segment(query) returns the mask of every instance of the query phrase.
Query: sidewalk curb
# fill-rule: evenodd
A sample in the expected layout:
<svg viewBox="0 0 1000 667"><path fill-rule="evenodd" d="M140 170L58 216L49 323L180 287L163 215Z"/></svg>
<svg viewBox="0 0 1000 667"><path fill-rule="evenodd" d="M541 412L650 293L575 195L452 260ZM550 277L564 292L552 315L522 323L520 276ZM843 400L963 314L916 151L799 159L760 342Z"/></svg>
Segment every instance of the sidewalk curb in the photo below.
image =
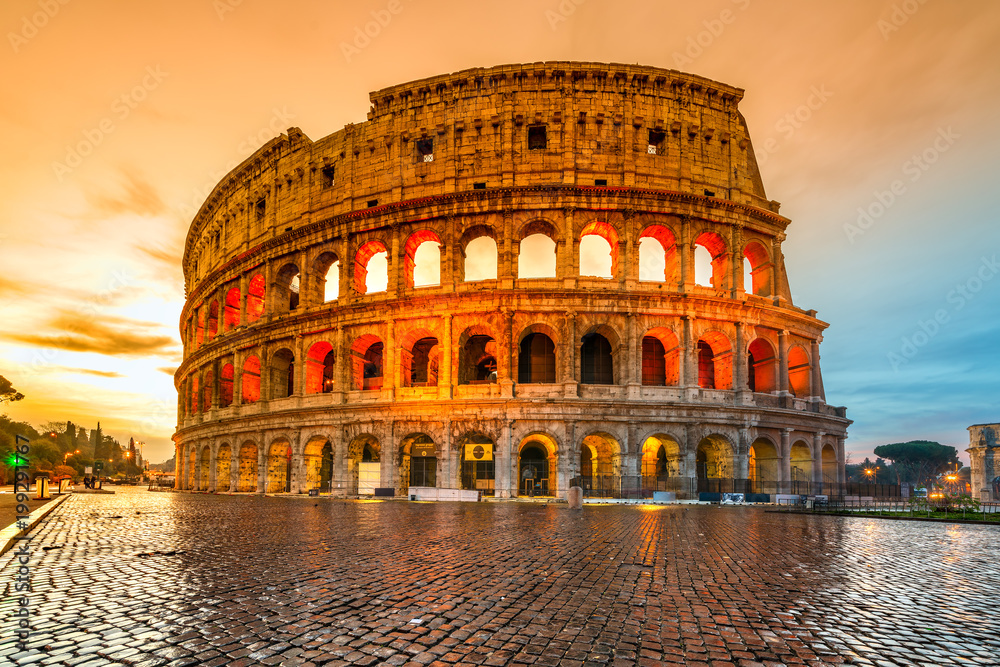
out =
<svg viewBox="0 0 1000 667"><path fill-rule="evenodd" d="M14 546L19 537L24 535L38 525L38 523L67 499L70 497L70 494L63 494L33 511L28 517L27 521L28 525L24 530L18 530L16 521L2 530L0 530L0 557Z"/></svg>

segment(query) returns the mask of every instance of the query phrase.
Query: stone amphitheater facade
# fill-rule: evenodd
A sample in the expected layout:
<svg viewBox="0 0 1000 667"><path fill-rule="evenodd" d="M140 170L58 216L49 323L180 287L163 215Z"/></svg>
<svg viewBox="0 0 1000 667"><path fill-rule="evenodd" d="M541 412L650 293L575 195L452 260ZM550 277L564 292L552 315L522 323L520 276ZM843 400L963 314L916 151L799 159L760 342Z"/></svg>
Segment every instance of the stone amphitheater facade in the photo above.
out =
<svg viewBox="0 0 1000 667"><path fill-rule="evenodd" d="M765 195L746 124L738 109L743 90L678 71L631 65L551 62L467 70L372 92L368 119L313 142L296 127L268 142L218 183L191 223L183 258L187 300L180 319L185 356L178 370L177 486L184 489L239 492L405 493L411 486L477 490L503 498L529 494L564 497L571 481L610 495L646 495L661 489L689 496L704 490L822 491L844 481L845 408L826 405L818 351L826 324L792 303L781 250L789 221Z"/></svg>

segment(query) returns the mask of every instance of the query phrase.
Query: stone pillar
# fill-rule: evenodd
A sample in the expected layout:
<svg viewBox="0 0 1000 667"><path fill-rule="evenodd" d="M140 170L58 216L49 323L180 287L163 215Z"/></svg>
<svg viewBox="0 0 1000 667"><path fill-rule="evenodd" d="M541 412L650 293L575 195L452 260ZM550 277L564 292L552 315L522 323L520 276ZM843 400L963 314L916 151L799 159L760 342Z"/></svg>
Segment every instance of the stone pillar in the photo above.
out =
<svg viewBox="0 0 1000 667"><path fill-rule="evenodd" d="M239 454L242 443L239 442L239 438L234 438L231 450L230 481L230 493L236 492L237 490L239 475Z"/></svg>
<svg viewBox="0 0 1000 667"><path fill-rule="evenodd" d="M208 491L215 494L217 487L217 450L219 445L216 441L215 443L210 444L209 465L209 472Z"/></svg>
<svg viewBox="0 0 1000 667"><path fill-rule="evenodd" d="M265 492L266 488L267 474L267 467L269 460L269 450L265 431L260 432L260 441L261 445L258 449L258 468L257 493L261 494Z"/></svg>
<svg viewBox="0 0 1000 667"><path fill-rule="evenodd" d="M567 338L564 348L564 354L562 355L564 360L563 379L566 397L575 397L579 394L577 387L579 380L577 376L577 360L579 343L576 332L576 317L575 312L570 311L566 313L566 326Z"/></svg>
<svg viewBox="0 0 1000 667"><path fill-rule="evenodd" d="M460 450L453 446L452 431L452 420L447 418L444 422L444 439L442 445L445 455L445 459L443 463L442 475L437 481L436 486L442 488L461 488L460 474L461 462Z"/></svg>
<svg viewBox="0 0 1000 667"><path fill-rule="evenodd" d="M677 246L680 257L680 283L677 290L684 293L691 292L695 284L695 272L693 252L693 246L690 236L690 223L689 216L686 215L681 218L681 231Z"/></svg>
<svg viewBox="0 0 1000 667"><path fill-rule="evenodd" d="M501 289L512 289L513 281L517 274L515 252L513 237L513 212L505 209L503 216L501 233L502 237L498 247L498 277Z"/></svg>
<svg viewBox="0 0 1000 667"><path fill-rule="evenodd" d="M847 482L846 475L845 436L837 436L837 482L842 485Z"/></svg>
<svg viewBox="0 0 1000 667"><path fill-rule="evenodd" d="M184 465L186 452L185 448L182 444L178 443L175 446L175 489L180 490L184 488L183 484L184 476Z"/></svg>
<svg viewBox="0 0 1000 667"><path fill-rule="evenodd" d="M385 400L392 400L394 396L394 388L402 385L399 381L401 378L401 370L398 366L398 361L399 356L396 346L394 331L394 322L391 316L386 321L386 340L383 349L383 375L382 398Z"/></svg>
<svg viewBox="0 0 1000 667"><path fill-rule="evenodd" d="M501 343L505 346L503 352L497 352L505 356L503 365L498 363L498 382L502 398L513 398L513 379L516 375L516 370L513 366L513 351L517 343L514 339L513 326L513 313L510 309L503 312L504 320L504 330L502 337L506 340L498 341L498 347Z"/></svg>
<svg viewBox="0 0 1000 667"><path fill-rule="evenodd" d="M780 452L779 453L780 460L778 468L779 486L780 492L785 493L790 492L791 471L790 462L790 435L793 429L789 428L783 428L781 432Z"/></svg>
<svg viewBox="0 0 1000 667"><path fill-rule="evenodd" d="M558 473L558 489L550 490L554 496L565 499L569 486L569 480L580 474L579 466L580 460L579 448L576 442L575 421L565 421L565 434L564 451L557 453L557 459L560 463Z"/></svg>
<svg viewBox="0 0 1000 667"><path fill-rule="evenodd" d="M249 279L246 274L241 274L239 282L240 295L239 302L239 326L244 326L248 323L246 303L248 293Z"/></svg>
<svg viewBox="0 0 1000 667"><path fill-rule="evenodd" d="M502 428L501 437L494 452L495 460L495 476L496 496L502 498L509 498L517 492L511 488L512 458L513 454L512 429L513 422L504 420Z"/></svg>
<svg viewBox="0 0 1000 667"><path fill-rule="evenodd" d="M749 431L745 426L738 429L738 438L736 455L734 459L734 464L733 479L749 479L749 458L750 442Z"/></svg>
<svg viewBox="0 0 1000 667"><path fill-rule="evenodd" d="M385 431L385 440L382 444L380 455L380 484L382 488L396 488L396 476L398 468L398 464L397 459L398 455L397 448L397 443L394 436L394 421L387 421Z"/></svg>
<svg viewBox="0 0 1000 667"><path fill-rule="evenodd" d="M438 389L438 397L441 399L450 399L453 395L453 384L452 380L455 355L453 348L452 327L453 319L453 315L449 313L442 318L443 324L443 336L439 366Z"/></svg>
<svg viewBox="0 0 1000 667"><path fill-rule="evenodd" d="M743 224L735 224L732 228L731 250L730 255L732 259L731 266L732 299L743 299L748 288L743 283Z"/></svg>
<svg viewBox="0 0 1000 667"><path fill-rule="evenodd" d="M737 397L740 401L740 393L748 391L747 374L747 357L745 351L745 332L744 334L745 325L739 321L735 321L735 348L733 356L733 387Z"/></svg>
<svg viewBox="0 0 1000 667"><path fill-rule="evenodd" d="M683 330L682 352L683 356L681 370L681 382L682 386L691 387L697 387L699 380L698 376L697 353L697 345L693 338L693 334L692 330L693 326L692 318L688 316L682 316Z"/></svg>
<svg viewBox="0 0 1000 667"><path fill-rule="evenodd" d="M811 382L811 397L816 401L824 402L825 398L820 367L819 340L810 340Z"/></svg>
<svg viewBox="0 0 1000 667"><path fill-rule="evenodd" d="M294 362L293 371L293 396L302 396L306 394L306 377L307 373L306 368L306 353L303 336L299 335L295 335L293 345Z"/></svg>
<svg viewBox="0 0 1000 667"><path fill-rule="evenodd" d="M641 338L637 332L636 315L629 311L626 318L626 343L623 347L625 352L620 361L623 369L620 373L622 382L629 387L628 394L630 399L638 398L639 388L641 384Z"/></svg>
<svg viewBox="0 0 1000 667"><path fill-rule="evenodd" d="M812 453L813 482L817 488L822 488L825 482L823 467L823 459L822 454L823 444L822 440L825 432L820 431L813 434Z"/></svg>
<svg viewBox="0 0 1000 667"><path fill-rule="evenodd" d="M389 251L387 254L388 265L387 269L388 273L388 283L386 292L388 297L395 297L404 292L403 285L404 282L401 278L400 274L403 269L404 262L401 253L399 227L394 225L391 232L391 238Z"/></svg>
<svg viewBox="0 0 1000 667"><path fill-rule="evenodd" d="M781 330L778 332L779 346L779 356L778 361L779 369L779 396L790 396L789 386L788 365L788 330Z"/></svg>
<svg viewBox="0 0 1000 667"><path fill-rule="evenodd" d="M697 500L697 468L696 463L698 442L696 441L695 424L689 423L685 425L685 440L684 447L680 455L680 467L679 476L687 478L689 486L691 492L695 494L693 497Z"/></svg>

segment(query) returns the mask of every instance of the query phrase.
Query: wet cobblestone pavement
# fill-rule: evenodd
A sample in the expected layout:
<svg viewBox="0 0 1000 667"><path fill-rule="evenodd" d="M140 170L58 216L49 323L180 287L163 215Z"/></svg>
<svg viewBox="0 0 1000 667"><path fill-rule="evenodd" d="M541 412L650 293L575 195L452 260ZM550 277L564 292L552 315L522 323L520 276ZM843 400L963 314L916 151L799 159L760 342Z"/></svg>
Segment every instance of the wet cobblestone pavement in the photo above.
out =
<svg viewBox="0 0 1000 667"><path fill-rule="evenodd" d="M0 558L4 595L0 625L0 665L347 665L802 665L1000 665L1000 565L997 528L764 513L760 508L681 507L587 507L580 513L558 506L519 504L427 504L155 493L125 488L110 496L73 496L32 532L32 637L27 651L17 649L13 620L14 550Z"/></svg>

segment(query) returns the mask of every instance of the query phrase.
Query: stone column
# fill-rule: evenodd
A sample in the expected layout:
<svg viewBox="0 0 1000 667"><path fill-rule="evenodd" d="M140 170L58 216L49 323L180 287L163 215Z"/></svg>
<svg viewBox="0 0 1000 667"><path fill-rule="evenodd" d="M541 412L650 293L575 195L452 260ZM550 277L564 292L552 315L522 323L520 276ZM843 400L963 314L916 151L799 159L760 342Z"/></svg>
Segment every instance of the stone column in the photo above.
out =
<svg viewBox="0 0 1000 667"><path fill-rule="evenodd" d="M739 401L741 392L748 391L747 374L747 360L744 341L745 335L744 331L745 325L741 322L737 320L735 323L735 348L733 356L733 369L734 389Z"/></svg>
<svg viewBox="0 0 1000 667"><path fill-rule="evenodd" d="M825 480L823 472L823 459L822 454L823 444L822 439L826 432L820 431L813 434L812 453L813 482L817 488L821 488L825 484Z"/></svg>
<svg viewBox="0 0 1000 667"><path fill-rule="evenodd" d="M749 455L750 445L749 430L745 427L741 427L738 431L738 439L736 456L734 460L734 465L733 478L742 480L749 479Z"/></svg>
<svg viewBox="0 0 1000 667"><path fill-rule="evenodd" d="M388 267L387 266L388 274L387 296L394 297L404 292L404 281L400 276L404 262L401 253L399 227L394 225L391 232L391 238L389 252L387 253Z"/></svg>
<svg viewBox="0 0 1000 667"><path fill-rule="evenodd" d="M294 337L293 348L294 359L293 374L293 396L302 396L306 394L306 377L307 373L306 352L303 337L299 334Z"/></svg>
<svg viewBox="0 0 1000 667"><path fill-rule="evenodd" d="M689 423L685 425L685 442L680 458L680 467L679 476L687 478L690 491L694 494L693 498L697 499L697 465L696 467L698 442L696 441L695 424Z"/></svg>
<svg viewBox="0 0 1000 667"><path fill-rule="evenodd" d="M564 451L557 453L557 461L561 460L558 471L558 488L554 490L550 489L555 497L565 498L569 487L569 481L580 474L579 465L580 461L579 448L576 442L574 421L565 421L565 434Z"/></svg>
<svg viewBox="0 0 1000 667"><path fill-rule="evenodd" d="M230 493L236 492L237 490L239 475L239 454L242 443L241 443L239 438L234 438L231 450L230 481Z"/></svg>
<svg viewBox="0 0 1000 667"><path fill-rule="evenodd" d="M442 471L442 477L437 480L436 486L440 488L461 488L460 477L460 467L461 463L460 452L452 446L452 422L449 418L444 421L444 440L442 444L445 454L445 459Z"/></svg>
<svg viewBox="0 0 1000 667"><path fill-rule="evenodd" d="M790 396L789 386L788 365L788 330L781 330L778 332L779 346L779 357L778 361L779 369L779 396Z"/></svg>
<svg viewBox="0 0 1000 667"><path fill-rule="evenodd" d="M241 274L239 282L240 295L239 302L239 326L244 326L248 323L247 314L246 302L248 294L249 279L246 274Z"/></svg>
<svg viewBox="0 0 1000 667"><path fill-rule="evenodd" d="M505 310L503 314L504 318L504 324L503 341L497 341L498 344L503 343L505 347L503 352L497 352L505 356L504 362L502 366L498 363L498 382L502 398L513 398L513 378L516 377L516 370L513 366L513 353L516 343L514 339L513 326L513 312L510 310Z"/></svg>
<svg viewBox="0 0 1000 667"><path fill-rule="evenodd" d="M178 490L183 490L184 470L184 466L186 450L183 444L177 443L175 446L175 484L174 488Z"/></svg>
<svg viewBox="0 0 1000 667"><path fill-rule="evenodd" d="M680 257L680 283L678 286L678 290L683 293L691 292L695 284L695 272L692 242L690 238L690 221L689 216L685 215L681 219L681 231L677 246Z"/></svg>
<svg viewBox="0 0 1000 667"><path fill-rule="evenodd" d="M381 395L384 400L392 400L394 396L394 388L401 385L401 370L398 366L398 361L399 356L396 346L394 331L394 322L391 316L386 319L386 340L383 349L383 383Z"/></svg>
<svg viewBox="0 0 1000 667"><path fill-rule="evenodd" d="M266 432L262 431L260 434L260 446L258 449L258 466L257 493L261 494L265 492L266 488L267 472L267 467L269 455Z"/></svg>
<svg viewBox="0 0 1000 667"><path fill-rule="evenodd" d="M398 467L397 460L397 443L394 436L394 421L387 421L385 431L385 440L382 444L380 455L380 483L382 488L396 488L396 476Z"/></svg>
<svg viewBox="0 0 1000 667"><path fill-rule="evenodd" d="M292 451L292 456L290 470L291 479L289 481L289 485L290 493L298 494L303 492L305 485L304 446L301 435L301 429L295 429L292 434L290 444Z"/></svg>
<svg viewBox="0 0 1000 667"><path fill-rule="evenodd" d="M837 457L838 461L837 468L837 482L842 485L846 483L846 477L845 436L837 436Z"/></svg>
<svg viewBox="0 0 1000 667"><path fill-rule="evenodd" d="M683 355L682 364L682 386L693 387L697 387L699 382L698 373L697 345L693 338L693 325L692 318L688 316L682 316L683 324L683 334L682 351Z"/></svg>
<svg viewBox="0 0 1000 667"><path fill-rule="evenodd" d="M438 397L441 399L452 399L453 391L452 373L454 364L455 353L454 355L452 336L452 327L453 315L449 313L442 318L443 324L443 336L439 366L438 389Z"/></svg>
<svg viewBox="0 0 1000 667"><path fill-rule="evenodd" d="M789 428L783 428L781 432L780 452L779 453L780 460L778 468L779 486L780 492L785 493L790 493L791 470L790 463L790 435L793 429Z"/></svg>
<svg viewBox="0 0 1000 667"><path fill-rule="evenodd" d="M578 393L577 359L579 344L576 333L576 313L569 310L566 314L566 340L563 357L564 365L562 373L563 377L565 397L576 397Z"/></svg>
<svg viewBox="0 0 1000 667"><path fill-rule="evenodd" d="M820 368L819 340L810 340L811 382L811 398L815 401L825 401L825 393L823 390L823 386Z"/></svg>
<svg viewBox="0 0 1000 667"><path fill-rule="evenodd" d="M513 212L505 209L503 216L501 233L502 237L498 247L498 277L501 289L512 289L513 281L517 274L513 236Z"/></svg>
<svg viewBox="0 0 1000 667"><path fill-rule="evenodd" d="M511 484L512 460L512 428L513 422L504 420L500 439L494 451L495 463L495 476L496 496L502 498L508 498L517 493L512 493Z"/></svg>
<svg viewBox="0 0 1000 667"><path fill-rule="evenodd" d="M209 466L209 472L208 491L215 494L217 487L217 456L218 442L210 443Z"/></svg>

